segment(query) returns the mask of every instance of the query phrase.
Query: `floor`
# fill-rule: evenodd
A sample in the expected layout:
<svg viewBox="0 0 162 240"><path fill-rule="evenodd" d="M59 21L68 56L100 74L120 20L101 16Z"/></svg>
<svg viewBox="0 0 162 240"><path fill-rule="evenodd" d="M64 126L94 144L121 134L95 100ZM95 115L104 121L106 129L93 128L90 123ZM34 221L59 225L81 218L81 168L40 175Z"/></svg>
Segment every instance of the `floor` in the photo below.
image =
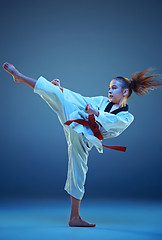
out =
<svg viewBox="0 0 162 240"><path fill-rule="evenodd" d="M96 223L96 227L92 228L74 227L69 227L68 222L70 214L70 201L54 200L26 200L8 200L0 200L0 240L38 240L50 240L63 239L70 240L75 239L79 240L84 239L93 240L97 239L124 240L162 240L162 203L158 202L144 201L116 200L82 200L80 214L84 220L92 223Z"/></svg>

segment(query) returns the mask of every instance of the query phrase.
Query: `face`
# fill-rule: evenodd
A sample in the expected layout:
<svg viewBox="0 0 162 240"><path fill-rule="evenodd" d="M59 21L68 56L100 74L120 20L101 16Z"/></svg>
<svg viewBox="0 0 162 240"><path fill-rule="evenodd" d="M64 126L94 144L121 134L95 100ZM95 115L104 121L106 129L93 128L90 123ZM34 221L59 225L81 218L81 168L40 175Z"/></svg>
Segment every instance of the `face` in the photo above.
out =
<svg viewBox="0 0 162 240"><path fill-rule="evenodd" d="M121 98L122 100L124 96L122 88L121 89L122 85L120 84L123 84L119 81L114 79L110 82L108 93L108 96L110 101L116 104L119 104L121 100Z"/></svg>

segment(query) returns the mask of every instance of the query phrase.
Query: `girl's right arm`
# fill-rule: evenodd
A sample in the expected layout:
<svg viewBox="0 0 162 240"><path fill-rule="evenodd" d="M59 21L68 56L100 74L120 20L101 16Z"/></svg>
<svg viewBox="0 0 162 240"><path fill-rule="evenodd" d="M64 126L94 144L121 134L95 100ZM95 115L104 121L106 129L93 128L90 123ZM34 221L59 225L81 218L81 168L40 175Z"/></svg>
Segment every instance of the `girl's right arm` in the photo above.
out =
<svg viewBox="0 0 162 240"><path fill-rule="evenodd" d="M57 86L58 86L64 95L65 100L66 100L72 103L80 108L80 109L85 110L86 105L89 104L93 105L94 106L98 106L98 107L100 106L102 101L103 101L103 97L102 96L90 97L85 97L80 94L65 88L61 87L60 82L60 80L59 79L55 79L50 82Z"/></svg>

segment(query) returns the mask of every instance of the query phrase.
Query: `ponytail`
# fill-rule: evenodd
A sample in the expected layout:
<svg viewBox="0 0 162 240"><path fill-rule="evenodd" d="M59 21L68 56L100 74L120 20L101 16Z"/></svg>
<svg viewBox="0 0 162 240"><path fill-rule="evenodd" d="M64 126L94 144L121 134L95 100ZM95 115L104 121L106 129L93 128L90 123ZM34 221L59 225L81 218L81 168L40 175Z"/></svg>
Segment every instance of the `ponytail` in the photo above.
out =
<svg viewBox="0 0 162 240"><path fill-rule="evenodd" d="M157 78L162 77L162 74L150 74L149 76L145 76L146 73L150 72L151 69L149 68L140 72L135 73L134 76L132 73L131 76L132 80L130 80L127 78L119 76L115 78L122 80L123 84L122 85L122 89L127 88L129 89L129 93L127 97L128 98L131 96L132 92L132 90L138 95L140 96L149 93L148 89L149 90L154 90L154 88L156 88L160 86L162 86L162 83L154 79Z"/></svg>

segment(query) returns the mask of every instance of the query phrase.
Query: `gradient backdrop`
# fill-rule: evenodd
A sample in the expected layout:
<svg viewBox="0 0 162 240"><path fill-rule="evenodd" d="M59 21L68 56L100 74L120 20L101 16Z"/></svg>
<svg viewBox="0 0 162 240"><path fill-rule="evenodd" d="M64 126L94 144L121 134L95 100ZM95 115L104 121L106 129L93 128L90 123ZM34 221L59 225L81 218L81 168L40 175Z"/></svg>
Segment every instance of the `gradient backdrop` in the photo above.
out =
<svg viewBox="0 0 162 240"><path fill-rule="evenodd" d="M68 88L85 96L96 96L100 95L107 96L109 82L116 76L120 75L130 78L131 74L151 67L155 69L151 73L162 74L162 2L155 0L149 1L89 0L19 1L6 0L1 2L0 15L0 77L1 87L0 102L1 106L0 121L0 197L50 197L55 198L60 197L64 199L69 197L64 188L66 178L68 161L67 146L63 130L56 115L39 95L34 93L30 87L21 83L17 85L12 78L2 67L4 62L12 63L23 74L36 79L41 75L51 82L55 78L59 78L63 87ZM105 149L103 154L99 154L95 148L90 152L88 166L89 167L85 186L86 190L84 198L137 198L162 200L162 194L162 114L161 110L162 96L162 89L161 87L144 96L137 96L134 92L128 102L129 110L135 117L134 121L118 138L103 140L104 145L122 145L128 148L126 153Z"/></svg>

